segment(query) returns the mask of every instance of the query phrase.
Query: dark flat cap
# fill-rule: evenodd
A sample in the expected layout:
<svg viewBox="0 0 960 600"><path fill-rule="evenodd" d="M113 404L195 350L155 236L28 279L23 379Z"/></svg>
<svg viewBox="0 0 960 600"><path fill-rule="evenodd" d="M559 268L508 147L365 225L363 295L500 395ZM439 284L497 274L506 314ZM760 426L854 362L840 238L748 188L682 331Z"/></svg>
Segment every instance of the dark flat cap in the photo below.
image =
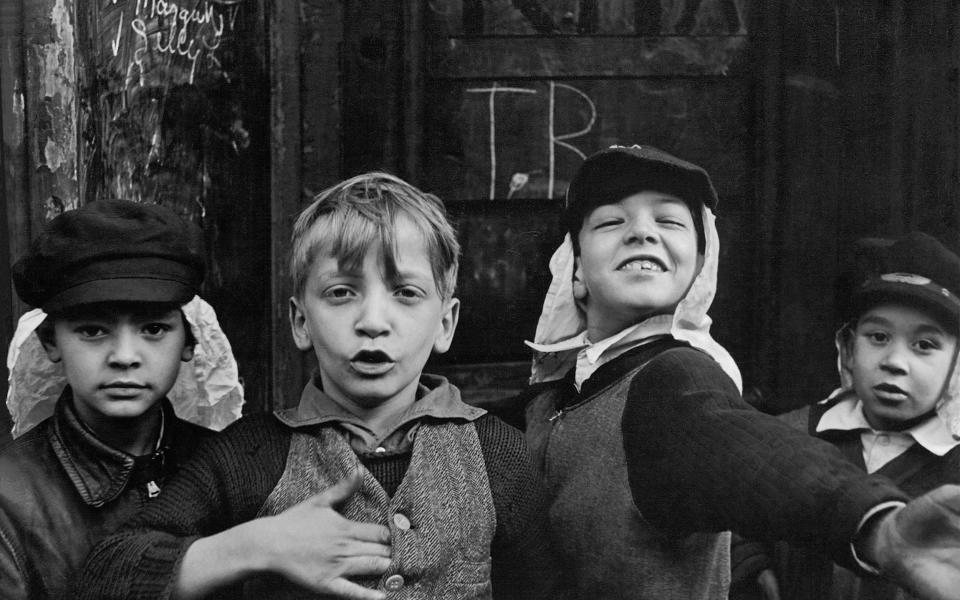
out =
<svg viewBox="0 0 960 600"><path fill-rule="evenodd" d="M629 196L644 191L654 191L672 195L682 200L689 206L698 230L698 236L702 238L700 215L704 206L715 210L719 198L708 174L703 168L648 145L628 146L613 146L589 156L581 165L572 178L566 193L562 226L571 234L578 232L585 216L598 206L616 203Z"/></svg>
<svg viewBox="0 0 960 600"><path fill-rule="evenodd" d="M854 286L848 307L847 318L855 318L871 307L887 301L896 301L925 308L954 329L960 324L960 258L935 238L922 232L913 232L896 241L877 238L866 238L855 243L855 252L859 254L861 263L868 266L867 272L861 274L859 284Z"/></svg>
<svg viewBox="0 0 960 600"><path fill-rule="evenodd" d="M77 305L111 301L186 303L197 293L204 276L204 266L201 232L197 226L163 206L120 200L102 200L89 203L75 210L66 211L49 222L42 233L31 244L29 252L13 266L13 277L16 290L23 301L52 313Z"/></svg>

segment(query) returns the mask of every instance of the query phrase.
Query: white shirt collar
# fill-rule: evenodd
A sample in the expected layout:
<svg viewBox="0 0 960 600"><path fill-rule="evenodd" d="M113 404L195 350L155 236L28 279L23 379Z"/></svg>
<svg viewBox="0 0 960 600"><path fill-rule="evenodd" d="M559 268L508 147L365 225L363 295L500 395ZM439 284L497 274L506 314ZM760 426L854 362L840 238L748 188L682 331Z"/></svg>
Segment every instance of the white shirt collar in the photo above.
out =
<svg viewBox="0 0 960 600"><path fill-rule="evenodd" d="M831 430L849 431L858 430L868 430L875 433L880 433L871 427L863 413L863 402L852 393L824 413L817 424L816 431L821 432ZM942 456L959 444L960 440L954 439L944 422L939 418L930 418L908 429L898 433L908 435L930 452L938 456Z"/></svg>
<svg viewBox="0 0 960 600"><path fill-rule="evenodd" d="M602 365L632 349L670 334L673 318L669 313L652 317L595 343L588 340L586 331L565 340L551 344L526 343L537 352L554 353L576 351L577 355L574 380L575 387L579 391L582 384Z"/></svg>

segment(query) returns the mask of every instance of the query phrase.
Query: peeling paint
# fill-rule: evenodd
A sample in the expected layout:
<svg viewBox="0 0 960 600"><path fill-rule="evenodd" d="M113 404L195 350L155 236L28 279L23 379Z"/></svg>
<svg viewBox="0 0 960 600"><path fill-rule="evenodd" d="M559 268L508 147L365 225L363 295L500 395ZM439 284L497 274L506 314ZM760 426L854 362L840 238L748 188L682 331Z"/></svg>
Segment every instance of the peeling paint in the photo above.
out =
<svg viewBox="0 0 960 600"><path fill-rule="evenodd" d="M57 171L66 162L63 150L54 140L48 138L44 150L44 156L47 167L52 171Z"/></svg>
<svg viewBox="0 0 960 600"><path fill-rule="evenodd" d="M10 126L6 133L10 142L14 147L18 147L22 145L24 140L25 97L24 96L21 83L18 79L15 83L11 104L13 117L11 120Z"/></svg>
<svg viewBox="0 0 960 600"><path fill-rule="evenodd" d="M49 136L43 146L43 160L48 168L75 186L78 180L76 169L76 159L77 121L75 88L76 84L75 47L74 27L71 21L71 15L65 0L56 0L51 10L50 17L54 33L53 42L37 46L39 75L39 95L49 99L47 107L50 112L50 128L45 133ZM67 202L72 205L76 200L72 198Z"/></svg>

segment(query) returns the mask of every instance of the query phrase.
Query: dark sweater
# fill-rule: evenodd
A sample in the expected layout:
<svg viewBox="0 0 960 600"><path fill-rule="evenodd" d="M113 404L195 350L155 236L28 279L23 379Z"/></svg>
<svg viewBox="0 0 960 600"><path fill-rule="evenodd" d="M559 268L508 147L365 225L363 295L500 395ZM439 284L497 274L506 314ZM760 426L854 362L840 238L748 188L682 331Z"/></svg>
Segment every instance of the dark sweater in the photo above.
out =
<svg viewBox="0 0 960 600"><path fill-rule="evenodd" d="M670 534L683 535L698 531L733 530L755 539L774 540L779 539L826 548L839 563L854 566L850 545L861 519L869 509L887 500L907 500L907 496L885 477L866 475L843 457L837 449L749 406L717 363L704 353L689 347L676 348L678 341L667 339L636 348L601 366L576 392L569 378L541 385L566 387L567 403L575 403L606 387L640 364L649 363L633 378L622 420L622 428L629 479L636 505L646 521ZM541 391L534 385L506 417L521 427L523 402Z"/></svg>
<svg viewBox="0 0 960 600"><path fill-rule="evenodd" d="M829 555L813 547L798 547L779 544L776 548L777 575L784 600L818 600L839 592L852 581L852 574L836 573ZM960 484L960 446L955 447L943 456L938 456L917 443L876 471L878 475L886 476L911 496L919 496L945 484ZM860 430L816 432L816 428L825 412L841 401L844 397L838 397L833 400L816 404L804 410L809 410L809 434L825 440L836 446L852 465L862 471L866 471ZM906 593L893 584L875 577L863 576L859 584L859 595L850 599L879 600L907 597Z"/></svg>
<svg viewBox="0 0 960 600"><path fill-rule="evenodd" d="M121 532L98 545L90 555L79 586L79 598L146 598L165 597L179 561L190 542L253 519L284 471L292 431L271 415L251 415L240 420L199 452L195 460L184 467L159 500ZM496 597L527 597L529 586L556 576L551 561L542 504L544 499L542 487L528 459L522 434L495 417L486 414L475 421L498 521L491 551L493 562L493 588ZM390 456L364 455L360 459L389 494L397 488L409 465L410 453Z"/></svg>

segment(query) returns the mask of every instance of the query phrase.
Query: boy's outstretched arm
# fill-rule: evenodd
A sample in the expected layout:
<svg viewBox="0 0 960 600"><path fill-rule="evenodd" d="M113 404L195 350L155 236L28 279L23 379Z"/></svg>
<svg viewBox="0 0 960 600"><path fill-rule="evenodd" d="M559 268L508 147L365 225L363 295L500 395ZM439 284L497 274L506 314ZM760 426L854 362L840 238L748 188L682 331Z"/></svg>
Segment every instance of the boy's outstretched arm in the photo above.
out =
<svg viewBox="0 0 960 600"><path fill-rule="evenodd" d="M174 597L183 600L203 597L211 592L258 573L276 573L312 591L358 600L381 600L386 594L346 580L347 576L376 576L386 571L390 563L389 529L380 525L354 522L342 517L334 508L358 490L362 479L356 474L322 493L315 496L278 515L253 520L209 537L199 539L189 546L183 558L176 579Z"/></svg>
<svg viewBox="0 0 960 600"><path fill-rule="evenodd" d="M909 502L906 506L894 509L874 519L875 523L868 522L867 529L857 545L857 551L867 561L878 566L882 574L895 581L918 597L938 600L958 597L960 586L960 485L945 485Z"/></svg>
<svg viewBox="0 0 960 600"><path fill-rule="evenodd" d="M646 366L632 381L622 425L629 480L635 503L646 520L662 530L679 535L700 531L720 531L729 528L755 540L781 540L826 549L837 562L857 569L851 545L861 528L861 520L875 507L889 501L906 502L907 496L886 478L867 475L843 457L837 449L745 404L735 386L710 357L691 348L667 350Z"/></svg>

